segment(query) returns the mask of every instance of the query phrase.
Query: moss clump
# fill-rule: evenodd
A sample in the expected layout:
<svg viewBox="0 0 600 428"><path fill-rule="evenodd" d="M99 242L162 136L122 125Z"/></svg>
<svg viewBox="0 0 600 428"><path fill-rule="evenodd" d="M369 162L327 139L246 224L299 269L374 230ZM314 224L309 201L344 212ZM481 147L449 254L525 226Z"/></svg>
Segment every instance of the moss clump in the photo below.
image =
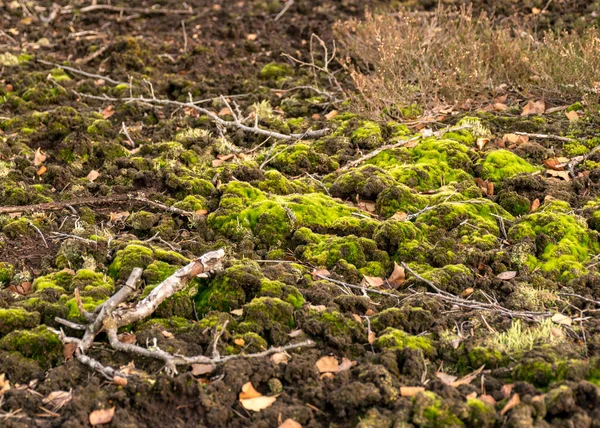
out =
<svg viewBox="0 0 600 428"><path fill-rule="evenodd" d="M153 260L154 253L152 249L141 245L131 244L126 247L125 249L118 251L108 270L110 276L116 279L126 280L135 267L146 268Z"/></svg>
<svg viewBox="0 0 600 428"><path fill-rule="evenodd" d="M260 329L258 333L267 332L274 343L281 343L287 340L287 333L295 326L294 313L294 307L290 304L278 298L267 297L254 298L251 302L244 306L244 322L256 324Z"/></svg>
<svg viewBox="0 0 600 428"><path fill-rule="evenodd" d="M407 347L413 349L421 350L426 355L431 356L436 354L436 351L430 339L422 336L413 336L401 330L393 328L388 328L382 332L382 334L377 338L376 345L381 349L403 349Z"/></svg>
<svg viewBox="0 0 600 428"><path fill-rule="evenodd" d="M260 71L259 76L263 79L275 79L288 76L292 74L293 70L288 64L282 63L271 62L271 63L265 65Z"/></svg>
<svg viewBox="0 0 600 428"><path fill-rule="evenodd" d="M385 189L378 195L376 202L376 210L384 217L388 218L399 212L410 214L419 211L426 206L427 199L423 196L419 195L407 186L403 184L398 184Z"/></svg>
<svg viewBox="0 0 600 428"><path fill-rule="evenodd" d="M433 428L462 427L464 424L446 402L440 397L432 391L425 391L417 394L413 399L413 405L412 422L419 427Z"/></svg>
<svg viewBox="0 0 600 428"><path fill-rule="evenodd" d="M0 336L4 336L14 330L21 329L30 329L36 327L40 322L40 314L37 312L30 312L21 308L12 308L10 309L0 309Z"/></svg>
<svg viewBox="0 0 600 428"><path fill-rule="evenodd" d="M504 191L499 194L499 198L498 203L505 209L510 213L515 216L523 215L528 213L531 205L529 201L526 197L522 196L515 192L511 191Z"/></svg>
<svg viewBox="0 0 600 428"><path fill-rule="evenodd" d="M93 291L97 294L105 294L107 297L114 292L114 283L112 278L106 277L103 273L98 273L88 269L80 269L74 276L70 285L67 289L71 291L77 288L81 291Z"/></svg>
<svg viewBox="0 0 600 428"><path fill-rule="evenodd" d="M302 143L298 143L290 146L284 146L284 148L274 147L278 154L267 164L271 167L283 173L294 176L300 175L306 172L311 173L327 173L338 168L339 164L323 153L317 153L311 145Z"/></svg>
<svg viewBox="0 0 600 428"><path fill-rule="evenodd" d="M94 136L104 136L110 134L113 130L113 126L111 122L107 120L101 119L96 119L87 129L87 133Z"/></svg>
<svg viewBox="0 0 600 428"><path fill-rule="evenodd" d="M264 177L258 184L258 188L262 191L267 193L271 193L279 195L288 195L294 193L312 193L317 192L315 188L299 180L290 180L278 171L274 170L265 172Z"/></svg>
<svg viewBox="0 0 600 428"><path fill-rule="evenodd" d="M240 348L240 352L243 348L243 352L248 353L254 353L263 351L268 348L268 344L266 340L256 333L252 332L248 332L243 334L238 334L233 337L234 341L242 339L243 343L242 348Z"/></svg>
<svg viewBox="0 0 600 428"><path fill-rule="evenodd" d="M293 286L285 284L279 281L270 280L264 277L261 281L260 290L259 292L260 296L275 297L279 298L293 305L295 309L300 309L304 302L304 298L297 288Z"/></svg>
<svg viewBox="0 0 600 428"><path fill-rule="evenodd" d="M0 262L0 286L4 285L9 284L14 274L14 267L12 264L4 262Z"/></svg>
<svg viewBox="0 0 600 428"><path fill-rule="evenodd" d="M488 427L495 426L497 419L496 412L494 406L477 398L469 398L467 401L467 405L469 409L469 415L468 422L470 426L477 427Z"/></svg>
<svg viewBox="0 0 600 428"><path fill-rule="evenodd" d="M395 185L395 180L387 172L382 169L372 165L366 165L359 168L351 170L341 175L334 181L329 190L332 196L342 198L355 198L358 194L362 199L375 200L380 193Z"/></svg>
<svg viewBox="0 0 600 428"><path fill-rule="evenodd" d="M131 214L127 219L127 223L131 228L135 230L144 232L149 231L153 227L154 227L159 220L160 216L156 214L145 211L140 211Z"/></svg>
<svg viewBox="0 0 600 428"><path fill-rule="evenodd" d="M207 202L205 198L201 196L197 195L190 195L185 197L182 201L179 201L173 204L173 207L187 211L192 212L196 212L206 210L207 206Z"/></svg>
<svg viewBox="0 0 600 428"><path fill-rule="evenodd" d="M381 222L374 232L373 237L379 249L387 252L392 256L396 254L401 248L406 248L408 243L423 239L422 232L411 222L406 221L386 220L388 221Z"/></svg>
<svg viewBox="0 0 600 428"><path fill-rule="evenodd" d="M85 321L78 307L77 302L75 298L68 299L68 296L63 296L60 301L64 301L65 306L68 308L67 319L75 321ZM83 307L87 312L93 312L97 306L103 303L108 298L104 297L96 298L92 296L81 296Z"/></svg>
<svg viewBox="0 0 600 428"><path fill-rule="evenodd" d="M383 137L381 127L377 123L370 121L363 121L352 133L350 137L352 142L361 148L368 149L373 149L383 144Z"/></svg>
<svg viewBox="0 0 600 428"><path fill-rule="evenodd" d="M485 179L489 179L495 181L501 181L519 174L529 174L539 170L539 169L517 155L507 150L502 149L491 152L486 156L482 164L482 177Z"/></svg>
<svg viewBox="0 0 600 428"><path fill-rule="evenodd" d="M55 365L62 359L63 351L63 344L57 336L42 325L30 330L18 330L12 332L0 339L0 349L7 351L14 351L18 352L25 357L34 359L40 363L43 367L48 368Z"/></svg>
<svg viewBox="0 0 600 428"><path fill-rule="evenodd" d="M597 254L600 249L596 233L588 229L585 219L571 213L572 211L568 203L561 201L553 201L544 205L535 212L528 215L508 231L509 239L516 242L528 239L536 244L536 256L530 254L526 263L531 270L539 268L547 272L553 272L559 275L561 279L568 279L586 271L584 263L588 261L593 254Z"/></svg>
<svg viewBox="0 0 600 428"><path fill-rule="evenodd" d="M71 286L73 279L74 275L72 271L62 270L64 271L56 272L51 274L36 278L31 286L34 291L41 291L47 288L54 289L64 294L67 290L71 290Z"/></svg>
<svg viewBox="0 0 600 428"><path fill-rule="evenodd" d="M8 223L2 228L2 232L10 238L15 239L25 236L29 234L35 233L29 224L27 220L23 218L19 218Z"/></svg>
<svg viewBox="0 0 600 428"><path fill-rule="evenodd" d="M348 349L352 344L357 342L362 343L367 339L364 326L353 318L337 311L328 310L321 312L310 310L306 317L302 318L300 326L305 332L311 335L319 337L329 344L340 349Z"/></svg>

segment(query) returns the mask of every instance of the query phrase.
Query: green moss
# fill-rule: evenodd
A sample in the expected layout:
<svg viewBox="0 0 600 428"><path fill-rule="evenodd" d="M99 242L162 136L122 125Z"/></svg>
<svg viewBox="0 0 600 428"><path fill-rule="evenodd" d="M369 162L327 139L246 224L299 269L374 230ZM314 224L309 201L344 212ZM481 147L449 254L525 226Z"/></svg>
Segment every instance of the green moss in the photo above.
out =
<svg viewBox="0 0 600 428"><path fill-rule="evenodd" d="M265 178L258 183L258 187L262 192L271 193L279 195L287 195L295 193L311 193L315 192L315 188L309 186L304 183L297 180L290 180L278 171L274 170L266 171L263 177Z"/></svg>
<svg viewBox="0 0 600 428"><path fill-rule="evenodd" d="M30 329L36 327L40 322L40 314L37 312L30 312L21 308L12 308L10 309L0 309L0 337L5 335L14 330L21 329Z"/></svg>
<svg viewBox="0 0 600 428"><path fill-rule="evenodd" d="M500 206L501 206L513 215L517 216L525 214L529 212L530 208L530 202L526 197L522 196L515 192L511 191L505 192L504 191L500 193L498 202Z"/></svg>
<svg viewBox="0 0 600 428"><path fill-rule="evenodd" d="M20 65L19 64L19 58L15 55L14 55L9 52L4 52L6 53L0 53L0 65L8 67L12 67Z"/></svg>
<svg viewBox="0 0 600 428"><path fill-rule="evenodd" d="M112 278L106 277L103 273L98 273L88 269L80 269L74 276L70 285L69 291L73 290L77 287L81 291L94 291L97 293L102 289L104 293L108 296L114 292L114 283Z"/></svg>
<svg viewBox="0 0 600 428"><path fill-rule="evenodd" d="M468 421L470 426L477 427L490 427L495 425L496 421L496 412L494 406L477 398L469 398L467 401L467 405L469 409L469 416Z"/></svg>
<svg viewBox="0 0 600 428"><path fill-rule="evenodd" d="M265 329L271 329L277 326L282 326L290 329L295 326L294 315L293 317L294 309L293 305L278 298L268 297L259 297L253 299L250 303L244 306L244 321L248 322L255 323Z"/></svg>
<svg viewBox="0 0 600 428"><path fill-rule="evenodd" d="M233 337L233 341L241 339L244 343L241 348L246 353L254 353L263 351L267 349L268 345L267 341L258 334L253 332L247 332L243 334L238 334Z"/></svg>
<svg viewBox="0 0 600 428"><path fill-rule="evenodd" d="M259 291L260 296L275 297L279 298L293 305L297 309L301 308L304 302L304 298L297 288L293 286L285 284L279 281L270 280L266 278L261 279L260 292Z"/></svg>
<svg viewBox="0 0 600 428"><path fill-rule="evenodd" d="M35 233L33 229L30 226L28 221L24 218L19 218L9 222L2 228L2 232L10 238L15 239Z"/></svg>
<svg viewBox="0 0 600 428"><path fill-rule="evenodd" d="M292 74L293 70L288 64L282 63L271 62L271 63L265 65L260 71L259 76L263 79L275 79L288 76Z"/></svg>
<svg viewBox="0 0 600 428"><path fill-rule="evenodd" d="M438 428L461 427L465 424L456 416L451 408L445 401L432 391L425 391L417 394L413 399L412 422L419 427L430 428Z"/></svg>
<svg viewBox="0 0 600 428"><path fill-rule="evenodd" d="M0 286L4 285L9 284L14 274L14 267L12 264L5 262L0 262Z"/></svg>
<svg viewBox="0 0 600 428"><path fill-rule="evenodd" d="M571 214L571 209L567 202L560 201L553 201L548 204L544 204L541 208L525 217L508 231L508 238L516 242L528 238L535 242L537 247L536 256L530 255L527 264L531 269L539 268L544 271L556 273L563 280L571 278L585 272L584 263L590 260L591 256L600 252L600 246L596 234L588 229L584 218Z"/></svg>
<svg viewBox="0 0 600 428"><path fill-rule="evenodd" d="M70 271L65 270L58 272L52 273L48 275L42 276L35 279L32 285L32 289L35 291L41 291L47 288L55 289L64 294L66 291L71 289L72 282L75 275Z"/></svg>
<svg viewBox="0 0 600 428"><path fill-rule="evenodd" d="M101 119L96 119L87 129L87 133L91 135L97 136L101 136L106 135L112 131L113 131L113 126L111 122L107 120Z"/></svg>
<svg viewBox="0 0 600 428"><path fill-rule="evenodd" d="M315 151L311 145L304 143L299 143L292 145L287 145L280 147L276 146L274 150L276 154L270 161L268 166L276 169L282 173L295 176L300 175L306 172L313 173L323 173L332 171L338 168L339 164L326 155Z"/></svg>
<svg viewBox="0 0 600 428"><path fill-rule="evenodd" d="M341 198L355 198L357 195L364 199L371 200L375 200L380 193L396 184L394 178L382 169L371 165L365 165L342 174L335 179L329 190L333 196Z"/></svg>
<svg viewBox="0 0 600 428"><path fill-rule="evenodd" d="M521 174L529 174L541 170L517 155L507 150L502 149L491 152L486 156L482 164L482 178L496 181L500 181Z"/></svg>
<svg viewBox="0 0 600 428"><path fill-rule="evenodd" d="M383 137L381 127L377 123L370 121L363 121L352 133L350 137L352 142L362 148L374 148L379 146L383 144Z"/></svg>
<svg viewBox="0 0 600 428"><path fill-rule="evenodd" d="M382 191L377 198L376 203L376 208L380 215L388 218L399 212L410 214L419 211L426 206L427 199L423 196L419 195L407 186L403 184L397 184Z"/></svg>
<svg viewBox="0 0 600 428"><path fill-rule="evenodd" d="M55 68L50 71L50 75L53 80L60 83L61 82L66 82L72 80L62 68Z"/></svg>
<svg viewBox="0 0 600 428"><path fill-rule="evenodd" d="M118 251L108 270L109 274L115 279L126 280L135 266L136 267L145 268L151 263L152 263L154 254L152 249L141 245L131 244L126 247L125 249Z"/></svg>
<svg viewBox="0 0 600 428"><path fill-rule="evenodd" d="M381 349L403 349L407 347L420 350L426 355L430 356L435 355L436 351L432 341L426 337L422 336L413 336L401 330L393 328L388 328L382 332L382 334L377 338L376 345Z"/></svg>
<svg viewBox="0 0 600 428"><path fill-rule="evenodd" d="M484 365L489 368L496 368L505 364L505 359L500 351L487 347L476 346L468 349L462 345L459 349L461 353L457 362L457 368L460 373L466 374Z"/></svg>
<svg viewBox="0 0 600 428"><path fill-rule="evenodd" d="M139 211L131 214L127 219L127 223L132 229L143 232L148 231L158 222L160 217L158 214L152 213L145 211Z"/></svg>
<svg viewBox="0 0 600 428"><path fill-rule="evenodd" d="M64 305L68 308L67 319L78 321L85 321L78 307L77 302L75 298L70 298L72 299L65 300ZM87 312L93 312L96 307L108 299L106 297L102 298L95 298L91 296L81 296L83 307Z"/></svg>
<svg viewBox="0 0 600 428"><path fill-rule="evenodd" d="M172 316L168 318L154 318L140 324L136 326L137 330L141 331L157 327L171 331L171 332L182 333L188 332L194 328L194 323L188 319L176 316Z"/></svg>
<svg viewBox="0 0 600 428"><path fill-rule="evenodd" d="M62 359L63 351L63 344L57 336L42 325L30 330L18 330L12 332L0 339L0 349L7 351L14 351L18 352L25 357L34 359L40 363L43 367L48 368L55 365Z"/></svg>

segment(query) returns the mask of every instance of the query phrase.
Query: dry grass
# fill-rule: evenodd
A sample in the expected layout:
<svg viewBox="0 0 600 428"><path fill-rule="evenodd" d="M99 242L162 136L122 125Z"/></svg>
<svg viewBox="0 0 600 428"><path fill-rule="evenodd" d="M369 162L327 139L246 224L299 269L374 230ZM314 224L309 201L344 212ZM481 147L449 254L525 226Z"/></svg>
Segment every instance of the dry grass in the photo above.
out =
<svg viewBox="0 0 600 428"><path fill-rule="evenodd" d="M581 33L544 34L534 37L525 26L512 23L498 23L484 16L474 18L469 9L439 9L435 14L422 14L406 12L390 15L367 15L363 21L354 20L336 25L337 37L347 58L345 64L361 96L357 100L362 109L377 114L383 111L392 116L402 116L402 107L416 103L429 109L446 105L459 105L492 97L510 91L526 96L555 97L568 101L579 100L586 96L598 97L600 86L600 32L593 27Z"/></svg>

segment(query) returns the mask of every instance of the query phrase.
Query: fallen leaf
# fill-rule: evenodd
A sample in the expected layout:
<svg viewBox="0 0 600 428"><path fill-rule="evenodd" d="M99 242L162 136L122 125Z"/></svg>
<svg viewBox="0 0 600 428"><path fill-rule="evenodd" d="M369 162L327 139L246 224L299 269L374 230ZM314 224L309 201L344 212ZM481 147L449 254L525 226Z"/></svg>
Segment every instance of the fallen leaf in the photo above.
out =
<svg viewBox="0 0 600 428"><path fill-rule="evenodd" d="M5 374L3 373L4 374L0 374L0 396L1 396L7 391L11 389L10 384L10 382L5 378Z"/></svg>
<svg viewBox="0 0 600 428"><path fill-rule="evenodd" d="M337 373L339 370L339 364L336 357L331 356L326 356L319 359L315 364L320 373L324 373L328 372Z"/></svg>
<svg viewBox="0 0 600 428"><path fill-rule="evenodd" d="M502 386L500 391L502 395L504 398L508 398L511 394L514 384L506 384Z"/></svg>
<svg viewBox="0 0 600 428"><path fill-rule="evenodd" d="M466 395L465 397L467 400L472 399L473 399L477 398L477 394L475 391L471 393Z"/></svg>
<svg viewBox="0 0 600 428"><path fill-rule="evenodd" d="M239 399L240 403L245 409L250 410L257 412L269 407L277 400L277 396L272 396L270 397L264 396L254 389L251 383L252 382L248 382L242 386L242 391L239 395Z"/></svg>
<svg viewBox="0 0 600 428"><path fill-rule="evenodd" d="M77 349L78 345L75 343L65 343L63 349L63 356L65 361L68 361L73 359L76 348Z"/></svg>
<svg viewBox="0 0 600 428"><path fill-rule="evenodd" d="M245 340L241 338L237 338L239 339L235 339L234 342L236 345L241 347L245 345Z"/></svg>
<svg viewBox="0 0 600 428"><path fill-rule="evenodd" d="M469 374L468 374L461 378L454 381L450 384L450 386L457 387L461 385L466 385L471 383L483 370L485 366L486 365L482 365L482 366L473 372Z"/></svg>
<svg viewBox="0 0 600 428"><path fill-rule="evenodd" d="M101 113L102 117L105 119L107 119L114 115L115 112L114 109L113 105L108 105Z"/></svg>
<svg viewBox="0 0 600 428"><path fill-rule="evenodd" d="M507 105L503 103L497 102L498 103L494 103L493 106L494 110L499 111L504 111L508 109L508 107Z"/></svg>
<svg viewBox="0 0 600 428"><path fill-rule="evenodd" d="M333 110L323 116L328 120L332 120L331 119L338 115L338 111L337 110Z"/></svg>
<svg viewBox="0 0 600 428"><path fill-rule="evenodd" d="M387 282L391 288L396 289L402 285L405 281L405 271L403 267L394 262L394 268L392 273L387 280Z"/></svg>
<svg viewBox="0 0 600 428"><path fill-rule="evenodd" d="M238 316L242 316L243 314L243 309L234 309L236 310L232 310L229 312L233 315Z"/></svg>
<svg viewBox="0 0 600 428"><path fill-rule="evenodd" d="M520 399L519 394L514 394L506 404L502 410L501 409L500 414L503 416L509 411L520 403Z"/></svg>
<svg viewBox="0 0 600 428"><path fill-rule="evenodd" d="M568 171L560 171L550 170L546 170L546 174L551 176L554 177L561 178L568 182L572 180L571 179Z"/></svg>
<svg viewBox="0 0 600 428"><path fill-rule="evenodd" d="M495 406L496 404L496 400L491 395L483 394L478 397L480 400L492 406Z"/></svg>
<svg viewBox="0 0 600 428"><path fill-rule="evenodd" d="M86 177L89 181L94 182L100 175L100 173L96 170L91 170Z"/></svg>
<svg viewBox="0 0 600 428"><path fill-rule="evenodd" d="M312 277L315 281L321 279L316 275L320 275L324 277L328 277L330 276L330 272L326 269L314 269L312 273Z"/></svg>
<svg viewBox="0 0 600 428"><path fill-rule="evenodd" d="M381 287L384 283L384 282L383 278L368 276L365 275L361 283L361 286L366 287L372 287L376 288L377 287Z"/></svg>
<svg viewBox="0 0 600 428"><path fill-rule="evenodd" d="M359 323L362 323L362 320L360 316L354 313L350 314L352 315L353 319Z"/></svg>
<svg viewBox="0 0 600 428"><path fill-rule="evenodd" d="M53 391L46 397L41 401L45 404L50 404L57 410L61 408L66 404L72 399L72 393L68 391Z"/></svg>
<svg viewBox="0 0 600 428"><path fill-rule="evenodd" d="M232 115L232 111L227 107L223 107L217 114L219 116L221 116Z"/></svg>
<svg viewBox="0 0 600 428"><path fill-rule="evenodd" d="M369 308L369 309L366 310L365 315L371 317L369 316L373 316L377 314L378 313L373 310Z"/></svg>
<svg viewBox="0 0 600 428"><path fill-rule="evenodd" d="M538 209L540 205L540 201L537 197L532 203L531 205L530 212L532 212Z"/></svg>
<svg viewBox="0 0 600 428"><path fill-rule="evenodd" d="M357 203L359 204L358 205L359 209L370 213L374 213L376 211L376 207L375 203L371 202L367 202L361 201Z"/></svg>
<svg viewBox="0 0 600 428"><path fill-rule="evenodd" d="M276 364L287 364L289 361L289 355L283 352L279 352L274 354L271 357L271 361Z"/></svg>
<svg viewBox="0 0 600 428"><path fill-rule="evenodd" d="M315 120L319 120L320 119L320 115L317 113L315 113L310 117Z"/></svg>
<svg viewBox="0 0 600 428"><path fill-rule="evenodd" d="M560 337L564 337L564 335L563 331L559 328L557 328L553 327L552 329L551 327L551 332L552 336L560 338Z"/></svg>
<svg viewBox="0 0 600 428"><path fill-rule="evenodd" d="M398 211L390 218L391 220L402 221L406 221L408 217L408 216L405 212L399 211Z"/></svg>
<svg viewBox="0 0 600 428"><path fill-rule="evenodd" d="M341 372L349 369L357 364L357 362L356 361L352 361L345 357L342 358L342 363L340 364L338 368L338 372Z"/></svg>
<svg viewBox="0 0 600 428"><path fill-rule="evenodd" d="M249 41L255 41L257 38L257 34L251 33L246 35L246 39Z"/></svg>
<svg viewBox="0 0 600 428"><path fill-rule="evenodd" d="M324 305L314 305L310 304L309 307L309 309L317 312L322 312L326 310L328 308Z"/></svg>
<svg viewBox="0 0 600 428"><path fill-rule="evenodd" d="M516 277L517 273L516 271L506 271L497 275L497 278L503 280L508 280L512 279Z"/></svg>
<svg viewBox="0 0 600 428"><path fill-rule="evenodd" d="M532 7L532 13L533 15L537 15L542 13L542 10L536 7Z"/></svg>
<svg viewBox="0 0 600 428"><path fill-rule="evenodd" d="M302 425L294 420L290 418L288 418L281 424L280 424L278 428L302 428Z"/></svg>
<svg viewBox="0 0 600 428"><path fill-rule="evenodd" d="M112 213L114 212L109 213L109 222L114 223L114 222L123 221L127 218L129 217L130 213L125 211L126 212L120 212Z"/></svg>
<svg viewBox="0 0 600 428"><path fill-rule="evenodd" d="M546 167L551 169L553 170L560 171L564 170L564 167L560 166L561 164L557 158L551 158L543 161L543 163Z"/></svg>
<svg viewBox="0 0 600 428"><path fill-rule="evenodd" d="M570 122L575 122L579 120L580 119L579 114L575 111L568 111L570 112L565 112L566 117L568 118Z"/></svg>
<svg viewBox="0 0 600 428"><path fill-rule="evenodd" d="M128 382L127 378L116 375L113 378L113 383L120 386L126 386Z"/></svg>
<svg viewBox="0 0 600 428"><path fill-rule="evenodd" d="M192 375L196 376L200 376L206 374L213 373L214 369L213 365L209 364L201 364L197 363L191 365L192 369Z"/></svg>
<svg viewBox="0 0 600 428"><path fill-rule="evenodd" d="M194 212L194 214L197 216L204 216L208 214L208 210L204 209L199 209Z"/></svg>
<svg viewBox="0 0 600 428"><path fill-rule="evenodd" d="M508 134L504 134L502 138L502 141L507 142L511 144L521 144L526 143L529 141L529 137L524 135L520 135L509 133Z"/></svg>
<svg viewBox="0 0 600 428"><path fill-rule="evenodd" d="M132 333L123 333L119 335L118 334L118 338L121 343L128 344L134 344L136 341L136 335Z"/></svg>
<svg viewBox="0 0 600 428"><path fill-rule="evenodd" d="M489 143L490 139L489 138L485 138L481 137L477 139L476 144L479 150L482 150L487 143Z"/></svg>
<svg viewBox="0 0 600 428"><path fill-rule="evenodd" d="M42 165L41 165L37 172L36 172L39 177L47 172L47 170L46 166Z"/></svg>
<svg viewBox="0 0 600 428"><path fill-rule="evenodd" d="M376 334L372 331L371 330L368 334L368 342L369 344L373 344L376 340Z"/></svg>
<svg viewBox="0 0 600 428"><path fill-rule="evenodd" d="M115 407L108 409L103 409L94 411L90 413L89 417L89 421L91 425L95 425L104 424L111 422L113 418L115 410Z"/></svg>
<svg viewBox="0 0 600 428"><path fill-rule="evenodd" d="M456 376L448 374L444 372L436 372L435 374L437 378L441 380L444 384L449 385L453 384L452 383L458 379Z"/></svg>
<svg viewBox="0 0 600 428"><path fill-rule="evenodd" d="M37 148L34 155L34 159L33 162L34 166L39 166L47 159L47 155L41 152L41 148Z"/></svg>
<svg viewBox="0 0 600 428"><path fill-rule="evenodd" d="M330 372L328 372L320 375L320 379L333 379L335 376L335 374Z"/></svg>
<svg viewBox="0 0 600 428"><path fill-rule="evenodd" d="M552 316L551 321L557 324L571 326L573 322L571 318L565 315L558 313L557 313Z"/></svg>
<svg viewBox="0 0 600 428"><path fill-rule="evenodd" d="M465 298L472 294L475 291L474 288L470 287L466 289L461 293L461 297Z"/></svg>
<svg viewBox="0 0 600 428"><path fill-rule="evenodd" d="M164 330L161 332L164 337L170 339L174 338L174 336L171 332Z"/></svg>
<svg viewBox="0 0 600 428"><path fill-rule="evenodd" d="M527 116L537 114L543 114L545 111L545 102L542 100L535 101L531 100L524 106L521 116Z"/></svg>
<svg viewBox="0 0 600 428"><path fill-rule="evenodd" d="M494 195L494 186L493 182L489 182L489 181L485 184L487 184L487 195L492 196Z"/></svg>
<svg viewBox="0 0 600 428"><path fill-rule="evenodd" d="M303 330L299 329L296 329L287 334L289 337L293 338L297 337L302 334L303 334Z"/></svg>
<svg viewBox="0 0 600 428"><path fill-rule="evenodd" d="M426 391L424 387L411 386L404 386L400 387L400 393L402 397L412 397L416 395L421 392L422 392Z"/></svg>

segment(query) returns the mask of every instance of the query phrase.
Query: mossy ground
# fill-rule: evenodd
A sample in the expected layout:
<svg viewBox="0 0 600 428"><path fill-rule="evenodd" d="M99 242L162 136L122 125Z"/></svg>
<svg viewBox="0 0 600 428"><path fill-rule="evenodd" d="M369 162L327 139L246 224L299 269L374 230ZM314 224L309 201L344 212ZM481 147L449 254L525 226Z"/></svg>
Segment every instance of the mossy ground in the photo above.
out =
<svg viewBox="0 0 600 428"><path fill-rule="evenodd" d="M51 27L29 23L15 3L0 9L25 43L0 47L0 63L7 71L0 76L0 206L26 205L143 192L149 199L195 214L192 218L133 201L85 205L0 216L0 374L41 394L41 398L15 386L0 399L0 413L21 408L27 423L37 420L42 398L54 390L73 390L73 400L57 412L56 424L86 424L91 410L115 405L118 424L154 426L177 407L177 424L205 426L277 425L289 417L306 426L500 426L506 398L501 387L512 383L522 402L505 416L510 426L586 423L600 403L600 330L594 301L599 301L600 157L592 153L568 181L547 175L547 158L587 154L600 143L595 135L599 123L587 100L565 110L582 112L579 122L570 122L561 111L525 118L517 104L502 112L485 111L447 117L439 127L469 124L473 127L431 136L413 122L426 112L416 104L388 112L406 124L356 113L351 101L335 105L314 91L315 77L304 67L294 67L278 55L282 51L306 56L307 45L295 36L318 30L330 42L330 20L359 14L374 2L296 4L273 26L282 2L202 3L207 16L147 15L130 18L141 27L132 36L129 21L107 11L72 20L76 30L99 32L99 18L110 24L111 40L72 36L64 13ZM238 359L216 367L212 375L195 379L185 366L173 380L161 373L161 362L112 351L101 334L92 355L104 364L120 367L134 360L137 368L151 377L121 388L76 361L66 361L59 338L47 328L59 328L56 317L83 323L74 294L78 288L85 310L92 311L121 287L134 267L143 268L139 299L196 256L223 247L228 256L223 270L208 278L198 278L159 307L153 316L127 328L141 346L156 346L174 353L212 355L214 335L228 322L216 348L220 355L252 353L306 339L315 340L316 348L293 351L288 364L276 364L268 358ZM320 138L282 141L214 126L210 119L193 111L143 103L110 103L75 95L73 91L99 96L129 97L128 75L133 78L133 94L151 97L149 80L157 97L173 100L208 99L202 105L226 118L232 117L217 96L229 93L244 113L256 115L261 125L285 134L329 127L332 132ZM376 288L399 298L359 292L312 275L315 270L349 284L369 286L378 278L385 279L403 262L445 292L477 301L493 301L512 310L561 312L575 322L568 328L548 320L541 323L516 321L497 313L460 310L429 294L433 291L406 272L404 281ZM248 380L263 394L280 394L275 405L260 412L240 416L237 394ZM80 66L123 82L115 84L42 64L37 58L79 67L75 60L92 55L89 63ZM330 354L357 364L331 378L318 374L315 361ZM534 139L516 146L499 142L504 134L521 131L567 136L574 142ZM484 377L457 388L445 385L434 375L438 369L460 378L485 365ZM345 171L339 168L384 145L398 143L421 134L423 138L379 154ZM410 398L400 395L402 386L423 386L426 390ZM187 50L179 46L183 17L188 38ZM497 275L513 271L516 277L504 281ZM62 48L64 39L74 56L70 59ZM318 85L328 84L324 75L316 75ZM121 129L125 123L135 148ZM541 10L547 2L532 2ZM65 328L72 337L81 333Z"/></svg>

